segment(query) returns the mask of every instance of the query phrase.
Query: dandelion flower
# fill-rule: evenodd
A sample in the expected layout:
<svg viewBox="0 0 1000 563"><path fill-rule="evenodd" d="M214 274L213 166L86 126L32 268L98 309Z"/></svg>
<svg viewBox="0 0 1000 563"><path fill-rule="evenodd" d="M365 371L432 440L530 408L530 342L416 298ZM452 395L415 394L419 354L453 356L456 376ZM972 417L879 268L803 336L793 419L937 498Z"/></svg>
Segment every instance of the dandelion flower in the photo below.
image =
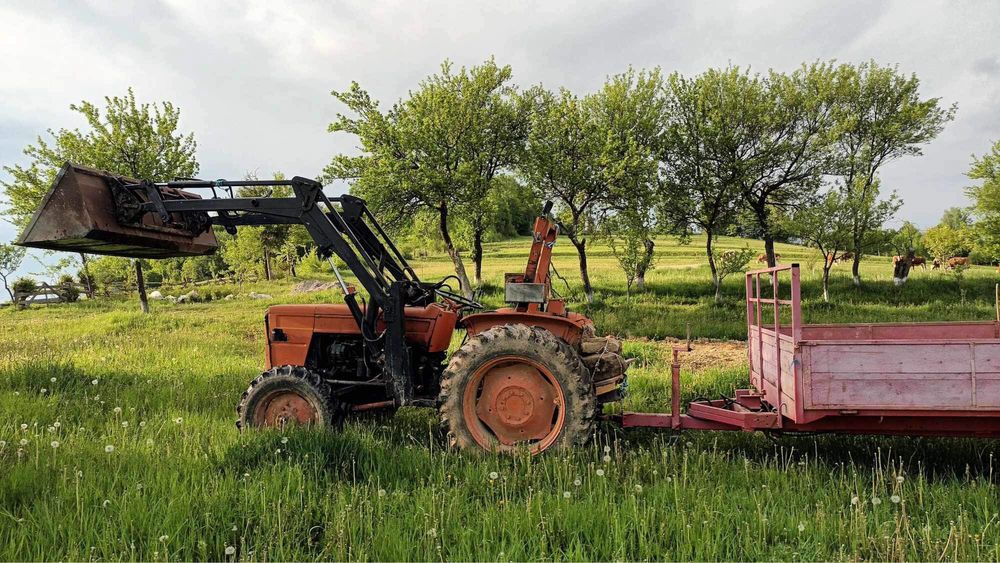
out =
<svg viewBox="0 0 1000 563"><path fill-rule="evenodd" d="M599 476L603 476L605 475L605 471L602 469L597 469L596 471L596 475Z"/></svg>
<svg viewBox="0 0 1000 563"><path fill-rule="evenodd" d="M114 413L116 414L120 414L122 411L121 407L117 407L117 405L113 410Z"/></svg>
<svg viewBox="0 0 1000 563"><path fill-rule="evenodd" d="M567 499L571 498L572 495L570 491L564 491L563 496L563 497Z"/></svg>
<svg viewBox="0 0 1000 563"><path fill-rule="evenodd" d="M878 497L873 497L871 501L874 506L877 506L881 504L882 502L880 498Z"/></svg>
<svg viewBox="0 0 1000 563"><path fill-rule="evenodd" d="M499 474L495 471L493 471L489 473L489 478L492 482L492 480L496 480L499 476Z"/></svg>
<svg viewBox="0 0 1000 563"><path fill-rule="evenodd" d="M582 483L582 481L578 478L574 480L573 484L576 486L580 486Z"/></svg>
<svg viewBox="0 0 1000 563"><path fill-rule="evenodd" d="M854 506L858 505L860 501L859 497L855 495L856 496L852 496L851 501L850 500L852 506L853 504Z"/></svg>
<svg viewBox="0 0 1000 563"><path fill-rule="evenodd" d="M805 531L805 530L806 527L804 523L800 522L797 528L800 533Z"/></svg>
<svg viewBox="0 0 1000 563"><path fill-rule="evenodd" d="M52 441L51 443L51 447L55 449L56 448L58 448L60 444L59 443L58 441Z"/></svg>
<svg viewBox="0 0 1000 563"><path fill-rule="evenodd" d="M236 551L235 547L233 546L226 546L225 551L225 555L230 556L234 555Z"/></svg>
<svg viewBox="0 0 1000 563"><path fill-rule="evenodd" d="M378 488L377 494L379 498L384 498L386 495L387 494L385 490L380 488L379 490Z"/></svg>
<svg viewBox="0 0 1000 563"><path fill-rule="evenodd" d="M115 449L115 447L114 446L109 444L104 447L106 453L113 453Z"/></svg>
<svg viewBox="0 0 1000 563"><path fill-rule="evenodd" d="M890 497L890 501L894 504L898 504L901 500L900 496L895 494Z"/></svg>

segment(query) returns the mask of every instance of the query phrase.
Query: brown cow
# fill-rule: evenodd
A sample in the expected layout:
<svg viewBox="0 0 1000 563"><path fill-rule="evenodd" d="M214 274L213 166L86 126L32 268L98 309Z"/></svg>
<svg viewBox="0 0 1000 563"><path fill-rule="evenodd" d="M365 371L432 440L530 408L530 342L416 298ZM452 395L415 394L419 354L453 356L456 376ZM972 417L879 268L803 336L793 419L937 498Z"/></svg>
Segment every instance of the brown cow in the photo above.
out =
<svg viewBox="0 0 1000 563"><path fill-rule="evenodd" d="M911 264L913 267L920 266L924 269L927 269L926 262L926 257L916 256L912 259Z"/></svg>
<svg viewBox="0 0 1000 563"><path fill-rule="evenodd" d="M892 262L893 266L897 265L899 262L905 259L905 256L897 255L896 255L892 257Z"/></svg>
<svg viewBox="0 0 1000 563"><path fill-rule="evenodd" d="M958 266L967 266L972 265L968 257L953 257L948 259L947 264L947 269L952 269Z"/></svg>
<svg viewBox="0 0 1000 563"><path fill-rule="evenodd" d="M760 254L757 258L757 262L760 263L766 263L767 261L767 253L762 253L764 254ZM775 259L776 263L780 262L781 256L780 254L775 254Z"/></svg>

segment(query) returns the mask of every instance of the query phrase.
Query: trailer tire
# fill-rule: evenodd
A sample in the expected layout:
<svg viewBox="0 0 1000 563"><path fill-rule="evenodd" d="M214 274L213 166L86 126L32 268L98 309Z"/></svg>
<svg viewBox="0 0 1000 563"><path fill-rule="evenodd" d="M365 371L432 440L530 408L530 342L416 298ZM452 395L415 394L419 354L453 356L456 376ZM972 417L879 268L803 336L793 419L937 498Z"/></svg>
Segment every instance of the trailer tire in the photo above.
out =
<svg viewBox="0 0 1000 563"><path fill-rule="evenodd" d="M596 410L589 373L576 350L547 330L519 324L512 324L492 328L470 338L452 357L442 377L439 413L450 446L466 450L512 452L525 447L532 454L584 444L593 433Z"/></svg>
<svg viewBox="0 0 1000 563"><path fill-rule="evenodd" d="M343 410L337 400L333 398L329 387L319 375L304 367L285 365L266 371L252 381L242 395L237 407L237 428L242 429L253 427L284 427L288 425L308 425L325 428L339 424L342 419Z"/></svg>

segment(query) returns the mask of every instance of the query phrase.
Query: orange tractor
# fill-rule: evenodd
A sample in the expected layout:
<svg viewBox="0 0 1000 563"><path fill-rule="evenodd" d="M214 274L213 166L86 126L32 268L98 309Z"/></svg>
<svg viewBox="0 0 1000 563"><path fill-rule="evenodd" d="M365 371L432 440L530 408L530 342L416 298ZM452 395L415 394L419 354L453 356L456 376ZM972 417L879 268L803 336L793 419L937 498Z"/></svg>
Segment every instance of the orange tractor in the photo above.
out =
<svg viewBox="0 0 1000 563"><path fill-rule="evenodd" d="M148 258L209 254L217 248L213 224L233 234L240 225L304 224L322 258L338 257L368 295L363 297L343 279L334 261L329 261L343 294L343 304L270 306L266 315L266 371L252 381L237 405L239 427L301 425L333 426L351 413L404 406L437 407L452 446L497 451L525 448L532 453L587 441L602 404L622 399L628 362L621 356L621 342L611 337L597 337L591 319L567 310L564 300L554 299L549 276L558 227L546 207L536 221L526 271L506 276L505 295L509 307L491 311L451 290L446 279L432 283L421 281L361 199L351 196L327 197L319 183L299 176L287 181L212 181L190 180L157 183L135 180L67 163L19 240L22 245L58 250ZM293 197L238 197L233 188L259 186L291 186ZM465 329L467 336L446 362L455 329Z"/></svg>

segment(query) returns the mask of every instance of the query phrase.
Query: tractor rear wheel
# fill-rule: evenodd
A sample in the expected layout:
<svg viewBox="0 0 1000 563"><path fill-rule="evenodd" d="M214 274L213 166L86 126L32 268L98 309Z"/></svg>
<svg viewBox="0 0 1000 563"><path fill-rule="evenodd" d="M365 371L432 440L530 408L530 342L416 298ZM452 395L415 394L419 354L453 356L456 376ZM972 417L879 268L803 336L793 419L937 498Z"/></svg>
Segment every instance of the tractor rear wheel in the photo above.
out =
<svg viewBox="0 0 1000 563"><path fill-rule="evenodd" d="M253 380L243 394L237 408L237 428L244 429L250 427L276 427L281 428L293 425L327 427L339 422L340 409L336 400L331 397L329 386L315 373L302 366L280 366L265 372Z"/></svg>
<svg viewBox="0 0 1000 563"><path fill-rule="evenodd" d="M453 356L442 377L440 403L440 414L452 447L506 452L524 448L533 454L552 448L567 447L585 443L592 433L596 411L589 372L574 349L548 331L523 325L506 325L493 328L471 338Z"/></svg>

